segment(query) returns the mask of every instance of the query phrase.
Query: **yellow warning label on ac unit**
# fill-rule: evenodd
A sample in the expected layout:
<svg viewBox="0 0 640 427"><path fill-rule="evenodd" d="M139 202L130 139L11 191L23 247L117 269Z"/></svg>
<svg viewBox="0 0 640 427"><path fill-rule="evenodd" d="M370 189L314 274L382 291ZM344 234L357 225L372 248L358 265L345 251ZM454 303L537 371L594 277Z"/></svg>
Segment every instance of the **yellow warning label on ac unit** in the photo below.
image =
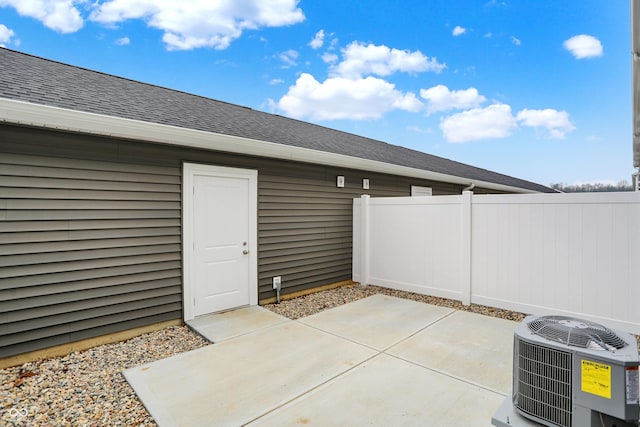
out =
<svg viewBox="0 0 640 427"><path fill-rule="evenodd" d="M612 366L582 359L582 367L581 371L582 375L581 388L583 392L593 394L604 398L611 399L611 367Z"/></svg>

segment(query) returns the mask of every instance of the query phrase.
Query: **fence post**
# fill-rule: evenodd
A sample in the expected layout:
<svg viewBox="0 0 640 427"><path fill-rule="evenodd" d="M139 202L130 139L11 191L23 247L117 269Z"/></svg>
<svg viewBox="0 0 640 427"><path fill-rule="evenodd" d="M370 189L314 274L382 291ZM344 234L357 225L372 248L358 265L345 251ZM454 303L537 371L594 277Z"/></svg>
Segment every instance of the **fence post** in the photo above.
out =
<svg viewBox="0 0 640 427"><path fill-rule="evenodd" d="M360 216L360 254L361 258L360 262L361 266L361 270L360 274L361 278L361 284L365 285L369 284L369 279L370 269L369 265L370 257L370 236L369 219L370 215L369 208L370 195L361 195Z"/></svg>
<svg viewBox="0 0 640 427"><path fill-rule="evenodd" d="M463 191L462 195L461 214L461 240L460 273L460 279L461 301L464 305L471 305L472 288L471 271L472 266L471 261L471 256L472 250L471 246L472 218L471 214L473 191Z"/></svg>

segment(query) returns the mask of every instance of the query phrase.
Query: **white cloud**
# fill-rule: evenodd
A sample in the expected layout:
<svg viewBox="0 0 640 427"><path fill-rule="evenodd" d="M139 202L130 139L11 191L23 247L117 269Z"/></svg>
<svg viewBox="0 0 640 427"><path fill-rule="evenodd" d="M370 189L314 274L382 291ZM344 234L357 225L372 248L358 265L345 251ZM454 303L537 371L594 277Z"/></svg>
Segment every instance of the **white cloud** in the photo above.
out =
<svg viewBox="0 0 640 427"><path fill-rule="evenodd" d="M14 31L2 24L0 24L0 47L5 47L5 43L9 43L10 42L12 37L15 35Z"/></svg>
<svg viewBox="0 0 640 427"><path fill-rule="evenodd" d="M338 55L332 53L326 52L322 55L322 60L326 63L332 64L338 61Z"/></svg>
<svg viewBox="0 0 640 427"><path fill-rule="evenodd" d="M544 128L548 133L550 138L557 139L561 139L565 137L566 133L573 131L576 127L570 122L569 115L566 111L559 111L552 109L535 110L523 109L516 116L516 118L522 125L537 128Z"/></svg>
<svg viewBox="0 0 640 427"><path fill-rule="evenodd" d="M424 134L433 134L433 129L429 128L423 128L419 126L413 125L409 126L407 126L406 129L412 132Z"/></svg>
<svg viewBox="0 0 640 427"><path fill-rule="evenodd" d="M323 46L324 42L325 35L324 30L321 29L316 33L314 37L309 44L314 50L317 49L321 48Z"/></svg>
<svg viewBox="0 0 640 427"><path fill-rule="evenodd" d="M115 42L115 44L120 46L129 45L130 43L130 38L128 37L124 37L117 39Z"/></svg>
<svg viewBox="0 0 640 427"><path fill-rule="evenodd" d="M276 85L284 83L284 81L283 79L275 78L269 81L269 85Z"/></svg>
<svg viewBox="0 0 640 427"><path fill-rule="evenodd" d="M439 126L448 142L458 143L482 139L501 138L508 137L517 126L517 122L512 115L510 106L505 104L493 104L483 108L477 108L452 115L442 119Z"/></svg>
<svg viewBox="0 0 640 427"><path fill-rule="evenodd" d="M352 42L342 51L343 61L331 69L331 75L352 78L356 78L366 75L373 74L381 76L387 76L396 72L404 72L413 73L430 71L439 72L446 68L446 64L439 63L436 58L430 58L418 51L411 52L406 50L392 49L384 45L362 44L358 42Z"/></svg>
<svg viewBox="0 0 640 427"><path fill-rule="evenodd" d="M465 34L467 30L466 28L459 26L457 26L453 29L452 34L455 37Z"/></svg>
<svg viewBox="0 0 640 427"><path fill-rule="evenodd" d="M513 44L517 46L520 46L522 41L514 36L510 36L510 39Z"/></svg>
<svg viewBox="0 0 640 427"><path fill-rule="evenodd" d="M603 47L601 43L597 38L590 35L583 35L574 36L563 42L564 48L570 52L576 59L592 58L602 56L603 52Z"/></svg>
<svg viewBox="0 0 640 427"><path fill-rule="evenodd" d="M261 108L267 110L272 113L276 113L277 111L277 104L273 99L269 98L266 101L261 104Z"/></svg>
<svg viewBox="0 0 640 427"><path fill-rule="evenodd" d="M296 51L291 49L280 54L279 57L284 63L284 67L287 68L297 65L297 60L300 54Z"/></svg>
<svg viewBox="0 0 640 427"><path fill-rule="evenodd" d="M71 33L80 29L84 23L83 19L76 5L85 2L82 0L0 0L0 7L13 7L20 15L30 17L39 20L47 27L55 31L62 33Z"/></svg>
<svg viewBox="0 0 640 427"><path fill-rule="evenodd" d="M568 112L551 109L537 110L523 109L514 117L510 106L506 104L493 104L483 108L476 108L449 116L440 120L440 127L446 140L454 143L485 139L491 139L508 137L519 125L543 129L548 133L548 137L555 139L563 139L568 132L575 130L575 126L570 122Z"/></svg>
<svg viewBox="0 0 640 427"><path fill-rule="evenodd" d="M421 97L429 101L427 108L427 114L431 114L440 111L446 111L456 109L465 109L477 107L487 100L485 97L479 94L477 88L469 88L465 90L458 90L450 91L448 87L443 85L438 85L428 89L421 89L420 93Z"/></svg>
<svg viewBox="0 0 640 427"><path fill-rule="evenodd" d="M164 31L163 40L169 50L185 50L203 47L211 47L217 49L224 49L245 30L263 27L276 27L290 25L304 21L305 17L301 9L297 7L298 0L255 0L235 1L175 0L106 0L91 15L92 20L105 24L114 25L130 19L140 19L146 21L149 26Z"/></svg>
<svg viewBox="0 0 640 427"><path fill-rule="evenodd" d="M351 119L355 120L374 119L380 118L384 113L397 109L413 112L418 111L424 106L413 93L403 93L397 90L393 84L379 78L369 77L358 79L339 77L330 78L321 83L309 74L303 72L296 82L278 102L278 108L291 117L321 120Z"/></svg>

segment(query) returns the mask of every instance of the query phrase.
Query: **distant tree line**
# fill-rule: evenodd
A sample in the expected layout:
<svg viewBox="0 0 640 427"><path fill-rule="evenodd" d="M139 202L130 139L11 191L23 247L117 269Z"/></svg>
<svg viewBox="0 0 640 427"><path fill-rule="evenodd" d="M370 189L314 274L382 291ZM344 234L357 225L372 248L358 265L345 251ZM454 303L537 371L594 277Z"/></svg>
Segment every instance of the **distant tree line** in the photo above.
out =
<svg viewBox="0 0 640 427"><path fill-rule="evenodd" d="M629 191L633 191L633 186L628 180L621 180L617 184L596 182L596 183L573 184L561 183L563 182L550 184L551 188L567 193L594 192L610 192Z"/></svg>

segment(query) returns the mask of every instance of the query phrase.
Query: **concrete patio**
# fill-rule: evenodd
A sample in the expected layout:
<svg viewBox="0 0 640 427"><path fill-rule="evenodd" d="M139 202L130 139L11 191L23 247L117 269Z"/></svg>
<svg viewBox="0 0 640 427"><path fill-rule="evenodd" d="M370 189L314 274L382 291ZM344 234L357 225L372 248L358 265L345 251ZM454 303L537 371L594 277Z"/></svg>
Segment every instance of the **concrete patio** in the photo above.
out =
<svg viewBox="0 0 640 427"><path fill-rule="evenodd" d="M217 344L127 370L124 375L160 426L281 426L285 425L468 426L490 426L492 416L510 392L514 322L382 295L377 295L293 321L258 307L252 307L197 319L191 326Z"/></svg>

